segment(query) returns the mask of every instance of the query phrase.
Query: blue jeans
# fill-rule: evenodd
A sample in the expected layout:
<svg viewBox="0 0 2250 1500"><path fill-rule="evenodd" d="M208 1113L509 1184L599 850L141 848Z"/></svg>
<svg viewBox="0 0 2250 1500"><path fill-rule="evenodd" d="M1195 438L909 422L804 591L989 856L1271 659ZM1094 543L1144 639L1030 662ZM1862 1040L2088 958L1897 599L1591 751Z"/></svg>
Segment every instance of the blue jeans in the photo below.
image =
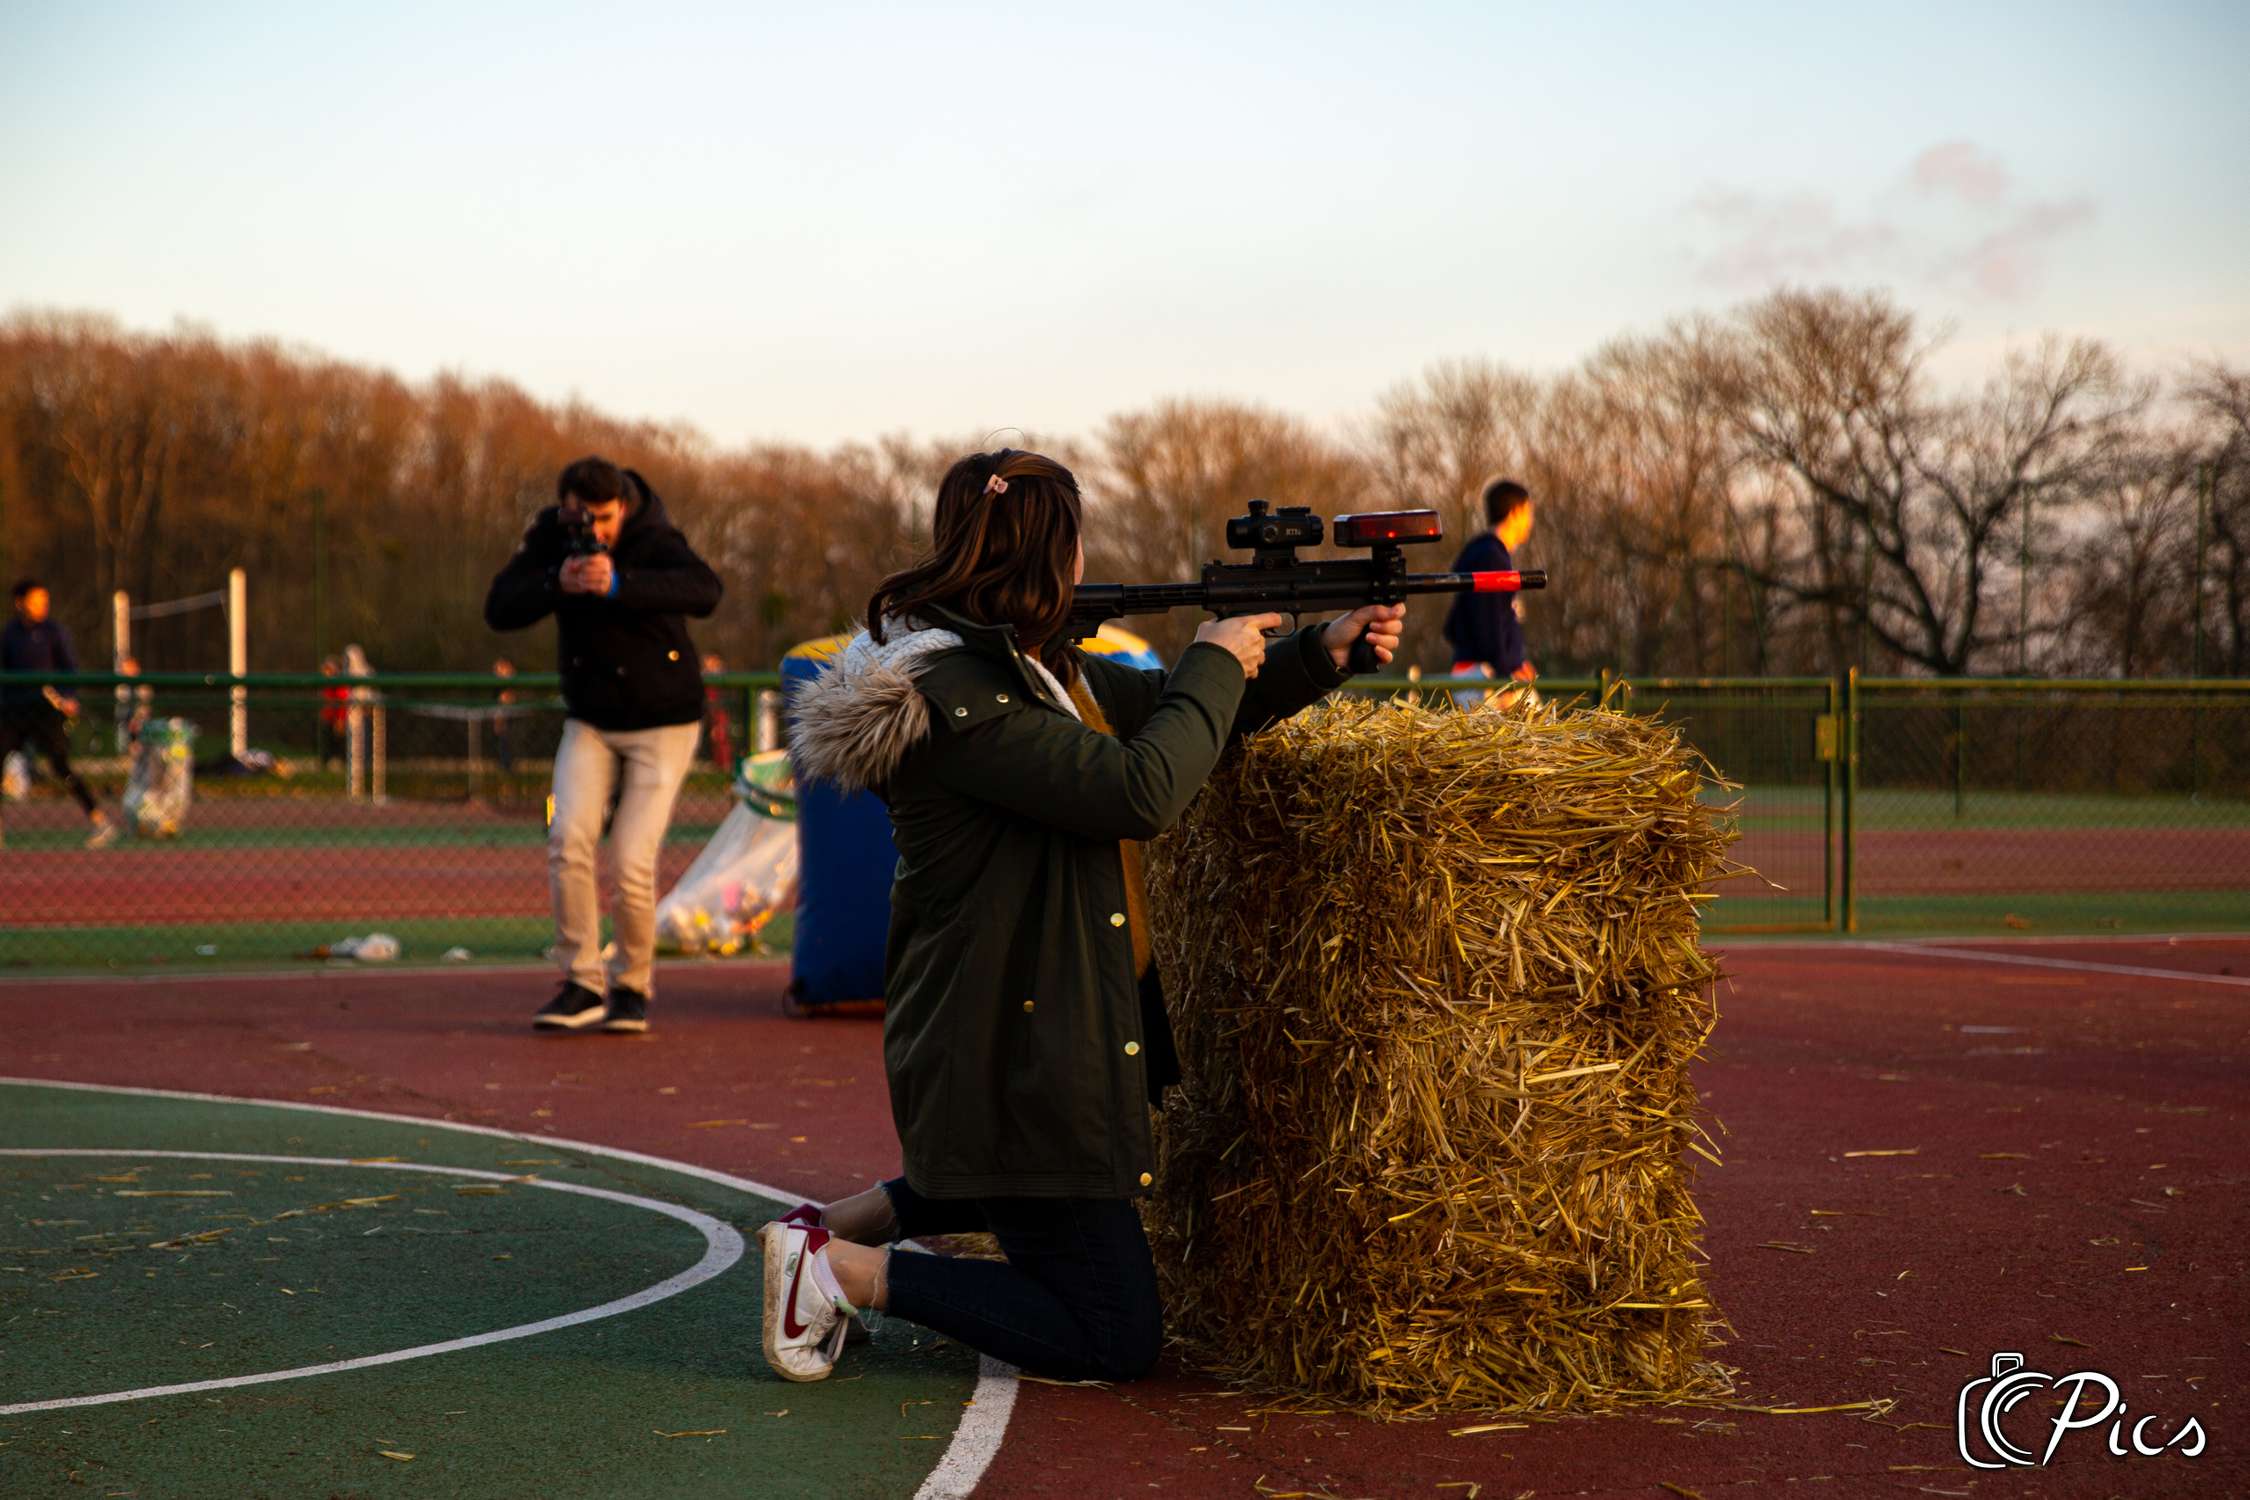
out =
<svg viewBox="0 0 2250 1500"><path fill-rule="evenodd" d="M1007 1258L1005 1263L910 1253L893 1253L888 1264L888 1311L1035 1374L1058 1379L1136 1379L1156 1363L1162 1339L1162 1316L1152 1258L1135 1206L1130 1200L1041 1198L928 1199L901 1178L882 1183L897 1216L896 1236L992 1232Z"/></svg>

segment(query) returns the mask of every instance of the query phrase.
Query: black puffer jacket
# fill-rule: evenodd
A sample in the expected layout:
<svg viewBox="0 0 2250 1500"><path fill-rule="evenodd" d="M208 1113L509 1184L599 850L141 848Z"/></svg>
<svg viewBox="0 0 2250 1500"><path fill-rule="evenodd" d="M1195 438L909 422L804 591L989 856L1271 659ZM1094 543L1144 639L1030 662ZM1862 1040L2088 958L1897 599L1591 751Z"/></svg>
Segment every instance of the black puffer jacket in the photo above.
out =
<svg viewBox="0 0 2250 1500"><path fill-rule="evenodd" d="M626 470L628 490L637 498L610 553L617 580L615 591L603 597L562 592L558 572L569 554L569 535L555 505L542 510L527 529L515 553L493 581L485 605L485 620L496 632L523 629L554 613L559 631L558 665L569 715L599 728L622 731L697 722L705 709L699 657L682 617L710 617L720 600L724 586L670 520L661 501L635 471Z"/></svg>

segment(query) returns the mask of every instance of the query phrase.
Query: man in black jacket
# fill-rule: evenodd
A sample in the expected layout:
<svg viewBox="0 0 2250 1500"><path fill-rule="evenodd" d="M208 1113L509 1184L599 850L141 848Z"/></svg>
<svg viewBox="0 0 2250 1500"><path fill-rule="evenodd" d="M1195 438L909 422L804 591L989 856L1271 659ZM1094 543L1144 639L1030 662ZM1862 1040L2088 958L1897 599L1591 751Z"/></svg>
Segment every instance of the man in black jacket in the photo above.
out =
<svg viewBox="0 0 2250 1500"><path fill-rule="evenodd" d="M118 831L69 762L68 724L80 712L76 696L52 683L12 680L0 687L0 764L20 748L39 750L92 825L86 845L97 848L113 843ZM50 672L67 676L81 671L67 629L49 618L50 592L35 578L17 580L12 591L12 618L0 634L0 669L10 673Z"/></svg>
<svg viewBox="0 0 2250 1500"><path fill-rule="evenodd" d="M568 714L554 764L548 868L564 982L533 1023L545 1029L644 1032L653 982L655 881L659 850L679 789L692 760L705 703L698 656L682 617L710 617L723 593L719 578L695 553L639 473L590 456L566 467L558 479L558 505L542 510L489 590L484 616L494 630L524 629L553 613L558 623L558 662ZM604 815L614 792L618 802L609 835L617 885L614 972L603 969L595 864Z"/></svg>
<svg viewBox="0 0 2250 1500"><path fill-rule="evenodd" d="M1456 596L1442 629L1454 652L1453 675L1477 675L1529 683L1536 675L1527 654L1513 593L1464 593ZM1516 566L1511 554L1530 534L1535 510L1527 488L1510 479L1499 479L1488 486L1482 499L1488 528L1469 541L1454 564L1455 571L1511 570ZM1479 691L1456 693L1456 701L1466 708L1478 705L1486 695Z"/></svg>

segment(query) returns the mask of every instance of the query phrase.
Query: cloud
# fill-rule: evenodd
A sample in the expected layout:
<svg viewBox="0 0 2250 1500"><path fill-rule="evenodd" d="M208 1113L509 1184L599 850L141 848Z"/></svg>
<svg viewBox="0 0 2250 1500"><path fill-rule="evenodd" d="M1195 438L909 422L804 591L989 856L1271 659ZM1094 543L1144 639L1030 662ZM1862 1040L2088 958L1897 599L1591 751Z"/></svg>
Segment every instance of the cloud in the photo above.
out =
<svg viewBox="0 0 2250 1500"><path fill-rule="evenodd" d="M2036 283L2055 244L2095 219L2098 206L2088 197L2018 201L2010 174L1998 158L1966 140L1935 144L1916 155L1905 169L1903 197L1895 189L1875 196L1861 212L1849 212L1828 195L1807 190L1762 193L1724 184L1706 188L1683 207L1702 247L1691 252L1696 275L1709 284L1739 287L1848 274L1891 276L1964 286L1979 298L2008 299L2022 295Z"/></svg>
<svg viewBox="0 0 2250 1500"><path fill-rule="evenodd" d="M1941 269L1950 274L1965 277L1978 292L1997 299L2015 298L2027 290L2038 274L2042 252L2051 243L2097 218L2097 208L2092 199L2082 196L2064 200L2035 202L2018 211L2011 220L1950 259Z"/></svg>
<svg viewBox="0 0 2250 1500"><path fill-rule="evenodd" d="M1707 191L1689 204L1692 213L1725 232L1719 247L1700 258L1699 274L1704 280L1722 284L1761 281L1843 272L1876 261L1896 243L1896 230L1878 222L1846 222L1826 196L1805 192L1769 197L1723 189Z"/></svg>
<svg viewBox="0 0 2250 1500"><path fill-rule="evenodd" d="M1982 205L1997 204L2007 196L2011 177L1997 159L1983 152L1971 142L1958 140L1933 145L1915 158L1908 173L1913 186L1925 195L1953 194L1968 203Z"/></svg>

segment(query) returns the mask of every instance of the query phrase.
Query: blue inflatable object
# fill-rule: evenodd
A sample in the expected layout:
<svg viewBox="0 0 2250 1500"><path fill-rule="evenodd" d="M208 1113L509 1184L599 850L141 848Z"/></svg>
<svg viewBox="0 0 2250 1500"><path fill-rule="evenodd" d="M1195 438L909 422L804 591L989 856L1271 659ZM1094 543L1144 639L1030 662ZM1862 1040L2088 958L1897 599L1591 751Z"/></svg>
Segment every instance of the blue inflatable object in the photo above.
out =
<svg viewBox="0 0 2250 1500"><path fill-rule="evenodd" d="M896 858L886 806L869 792L844 794L831 784L796 782L799 881L792 951L791 1001L800 1008L881 999L890 892ZM786 654L781 664L785 710L798 688L817 677L848 644L849 636L836 635L800 644ZM1163 662L1144 639L1107 625L1085 648L1136 668L1161 669Z"/></svg>

